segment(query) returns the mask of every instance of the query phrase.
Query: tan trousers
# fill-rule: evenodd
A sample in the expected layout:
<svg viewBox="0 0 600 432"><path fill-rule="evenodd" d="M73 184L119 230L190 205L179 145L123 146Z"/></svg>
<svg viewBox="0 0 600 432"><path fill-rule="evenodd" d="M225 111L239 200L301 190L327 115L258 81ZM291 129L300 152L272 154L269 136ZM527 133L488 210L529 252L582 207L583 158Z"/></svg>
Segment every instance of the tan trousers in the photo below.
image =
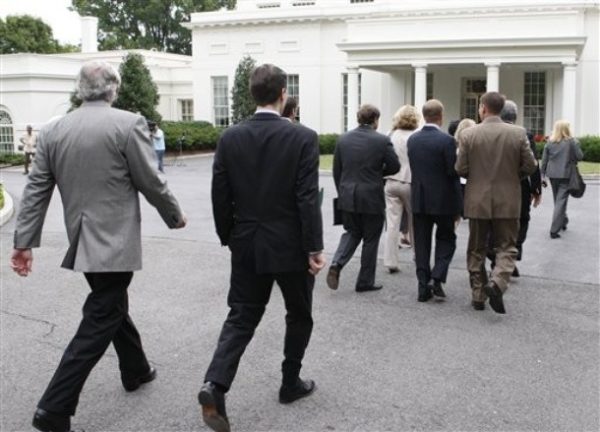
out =
<svg viewBox="0 0 600 432"><path fill-rule="evenodd" d="M395 180L387 180L385 187L386 211L386 234L384 252L384 265L389 268L397 268L399 265L399 255L398 240L400 232L400 228L401 218L404 210L406 210L408 217L408 224L411 241L413 241L413 233L412 210L410 200L411 187L409 183L405 183Z"/></svg>
<svg viewBox="0 0 600 432"><path fill-rule="evenodd" d="M487 299L482 287L489 282L485 265L488 238L493 232L493 249L496 255L496 262L491 277L503 293L507 290L509 280L514 269L517 252L516 244L519 226L519 219L469 219L469 226L470 232L467 253L467 266L470 276L470 284L474 301L483 302Z"/></svg>

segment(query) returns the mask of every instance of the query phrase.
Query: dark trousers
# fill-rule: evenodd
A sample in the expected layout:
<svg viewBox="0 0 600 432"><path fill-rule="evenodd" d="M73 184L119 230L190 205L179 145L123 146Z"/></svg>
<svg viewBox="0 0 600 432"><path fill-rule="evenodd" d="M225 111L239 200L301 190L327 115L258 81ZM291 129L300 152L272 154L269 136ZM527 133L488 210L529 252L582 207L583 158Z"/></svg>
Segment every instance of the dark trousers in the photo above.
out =
<svg viewBox="0 0 600 432"><path fill-rule="evenodd" d="M361 258L361 268L357 279L356 286L372 286L375 282L375 275L379 242L383 228L385 216L382 214L367 214L344 212L342 215L345 232L342 236L338 247L335 253L332 261L332 265L336 265L342 268L348 263L361 241L363 242Z"/></svg>
<svg viewBox="0 0 600 432"><path fill-rule="evenodd" d="M134 272L124 272L120 273L84 273L91 289L83 308L83 318L75 335L66 349L55 373L37 407L61 415L74 415L82 388L90 372L112 342L115 348L119 361L119 367L123 376L136 377L147 373L150 367L144 353L139 334L128 313L128 297L127 290Z"/></svg>
<svg viewBox="0 0 600 432"><path fill-rule="evenodd" d="M306 271L269 274L256 274L253 248L251 245L244 250L232 252L232 269L228 299L230 311L222 328L215 353L205 377L205 382L209 381L219 385L227 392L235 377L240 360L263 315L271 293L274 282L278 284L282 292L286 310L286 332L284 342L284 359L282 365L283 383L291 385L295 383L299 375L306 348L309 342L313 327L312 312L312 296L315 278Z"/></svg>
<svg viewBox="0 0 600 432"><path fill-rule="evenodd" d="M420 287L424 287L430 283L431 279L436 279L445 284L450 263L456 249L455 216L447 215L433 215L413 213L414 236L413 245L415 251L416 271L418 281ZM434 265L432 270L430 265L432 242L433 228L435 224L436 228L435 239Z"/></svg>
<svg viewBox="0 0 600 432"><path fill-rule="evenodd" d="M550 233L557 233L568 224L567 210L567 206L569 195L568 189L569 179L550 178L550 182L553 194L554 204L554 208Z"/></svg>

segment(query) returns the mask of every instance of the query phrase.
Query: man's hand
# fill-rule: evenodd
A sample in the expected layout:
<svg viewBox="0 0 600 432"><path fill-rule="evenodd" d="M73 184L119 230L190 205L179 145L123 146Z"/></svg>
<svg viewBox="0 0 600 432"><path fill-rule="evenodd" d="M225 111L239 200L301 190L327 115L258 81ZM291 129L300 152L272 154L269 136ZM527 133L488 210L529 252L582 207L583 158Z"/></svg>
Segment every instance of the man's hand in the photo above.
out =
<svg viewBox="0 0 600 432"><path fill-rule="evenodd" d="M326 264L326 262L323 252L318 252L320 253L309 255L308 261L309 263L309 272L313 275L317 275L321 269L323 269Z"/></svg>
<svg viewBox="0 0 600 432"><path fill-rule="evenodd" d="M19 275L25 277L32 271L32 265L33 257L31 249L18 249L14 248L12 256L10 265L13 270Z"/></svg>
<svg viewBox="0 0 600 432"><path fill-rule="evenodd" d="M531 201L533 205L534 208L537 208L541 202L541 195L533 194L531 196Z"/></svg>
<svg viewBox="0 0 600 432"><path fill-rule="evenodd" d="M184 213L182 216L180 220L175 227L175 229L180 229L185 227L187 223L187 218Z"/></svg>

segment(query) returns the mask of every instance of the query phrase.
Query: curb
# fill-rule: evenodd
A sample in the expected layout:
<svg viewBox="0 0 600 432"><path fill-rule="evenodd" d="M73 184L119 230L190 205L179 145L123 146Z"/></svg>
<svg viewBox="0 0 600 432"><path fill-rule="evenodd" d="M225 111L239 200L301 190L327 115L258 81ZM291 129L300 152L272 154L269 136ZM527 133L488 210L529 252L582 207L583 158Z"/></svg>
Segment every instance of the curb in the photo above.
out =
<svg viewBox="0 0 600 432"><path fill-rule="evenodd" d="M0 226L2 226L9 221L12 216L14 212L14 205L13 200L9 193L4 189L4 207L0 211Z"/></svg>

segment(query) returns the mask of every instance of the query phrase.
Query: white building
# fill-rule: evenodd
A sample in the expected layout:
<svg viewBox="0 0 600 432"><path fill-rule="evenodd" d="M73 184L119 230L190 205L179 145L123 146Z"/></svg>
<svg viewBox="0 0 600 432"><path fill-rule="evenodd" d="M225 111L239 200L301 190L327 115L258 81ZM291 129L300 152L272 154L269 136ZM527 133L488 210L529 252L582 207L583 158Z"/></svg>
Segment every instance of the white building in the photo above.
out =
<svg viewBox="0 0 600 432"><path fill-rule="evenodd" d="M275 63L288 73L288 93L299 98L301 122L322 133L343 131L354 123L355 113L361 102L371 102L382 110L381 131L390 128L391 117L398 107L408 103L420 106L429 98L441 99L446 108L446 121L476 116L479 97L487 90L498 90L520 106L520 122L534 133L548 133L556 119L565 118L571 120L575 135L600 134L599 35L599 0L237 0L237 10L193 14L189 26L193 31L193 77L195 117L226 126L230 116L230 92L237 63L247 53L260 63Z"/></svg>
<svg viewBox="0 0 600 432"><path fill-rule="evenodd" d="M97 18L85 17L82 21L82 53L75 53L46 55L38 54L20 54L0 55L0 151L15 151L20 138L29 124L36 130L52 118L63 115L67 112L70 106L70 96L75 87L76 76L84 62L93 59L106 61L118 68L124 56L129 52L134 52L142 55L159 90L160 101L157 110L165 120L193 120L193 114L191 57L146 50L114 51L97 52Z"/></svg>

